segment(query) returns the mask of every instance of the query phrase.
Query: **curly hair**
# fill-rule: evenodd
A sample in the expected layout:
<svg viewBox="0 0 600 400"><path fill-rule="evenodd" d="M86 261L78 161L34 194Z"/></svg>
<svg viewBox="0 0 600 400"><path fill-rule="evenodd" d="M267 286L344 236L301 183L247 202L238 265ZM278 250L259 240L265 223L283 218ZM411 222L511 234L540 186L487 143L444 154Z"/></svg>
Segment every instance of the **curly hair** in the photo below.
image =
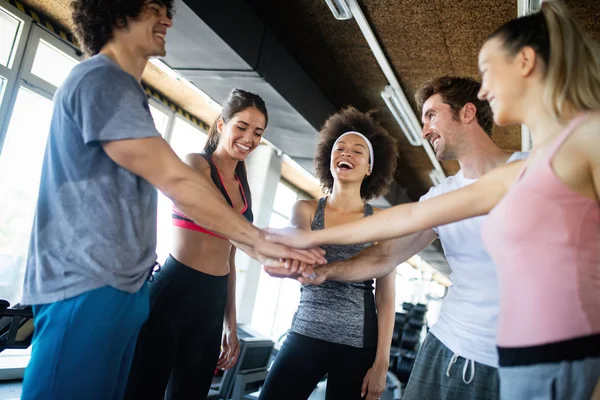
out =
<svg viewBox="0 0 600 400"><path fill-rule="evenodd" d="M73 0L71 6L73 11L72 16L73 22L75 26L74 33L82 48L88 55L92 56L98 53L113 37L113 29L116 27L126 27L128 19L134 19L139 17L147 3L154 3L167 7L167 15L171 18L173 14L173 0L154 0L149 2L145 0Z"/></svg>
<svg viewBox="0 0 600 400"><path fill-rule="evenodd" d="M465 77L442 76L431 80L424 84L418 91L415 96L419 109L422 109L423 105L428 99L436 94L440 94L442 101L450 106L452 112L455 119L458 120L459 116L459 111L468 103L474 104L476 108L476 116L479 124L484 131L490 136L492 135L493 119L493 115L490 107L487 101L483 101L478 99L477 95L482 85L473 78Z"/></svg>
<svg viewBox="0 0 600 400"><path fill-rule="evenodd" d="M347 107L328 118L321 130L315 160L315 167L317 175L324 190L330 193L333 188L334 179L330 167L331 154L335 141L344 133L350 131L358 131L368 138L373 147L375 162L372 169L372 173L363 180L360 191L362 198L366 201L386 193L393 179L397 164L398 152L396 141L374 118L374 111L363 113L353 107Z"/></svg>

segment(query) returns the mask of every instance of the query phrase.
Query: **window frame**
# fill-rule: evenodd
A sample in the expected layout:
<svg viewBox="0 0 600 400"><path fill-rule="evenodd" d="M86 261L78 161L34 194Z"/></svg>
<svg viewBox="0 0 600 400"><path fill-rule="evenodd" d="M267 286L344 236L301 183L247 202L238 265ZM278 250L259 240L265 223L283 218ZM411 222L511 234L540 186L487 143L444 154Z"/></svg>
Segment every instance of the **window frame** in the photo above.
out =
<svg viewBox="0 0 600 400"><path fill-rule="evenodd" d="M21 22L14 45L13 53L9 62L9 66L0 65L0 74L6 81L0 101L0 154L1 154L8 127L20 85L20 73L28 40L33 24L31 18L9 3L3 3L0 7L6 12Z"/></svg>
<svg viewBox="0 0 600 400"><path fill-rule="evenodd" d="M275 280L277 288L275 293L273 293L271 298L275 305L272 312L272 318L268 327L260 327L257 320L258 316L255 310L253 310L250 322L250 326L275 340L281 335L275 333L277 327L278 317L282 317L279 314L282 307L280 302L282 294L285 292L287 280L270 277L267 273L261 270L257 291L260 289L260 283L262 279L271 279ZM282 178L279 179L278 186L281 185L295 193L296 197L295 201L308 199L312 198L292 183ZM292 217L293 217L291 208L289 217L275 208L275 200L271 212L271 217L274 214L291 222ZM298 282L298 290L300 291L301 286ZM255 309L259 309L260 307L257 308L255 302ZM276 190L275 196L277 196L277 192Z"/></svg>
<svg viewBox="0 0 600 400"><path fill-rule="evenodd" d="M21 22L15 42L15 47L9 63L10 68L0 64L0 76L6 80L0 96L0 157L19 89L22 86L52 101L57 87L32 73L32 69L40 39L80 62L85 58L80 50L70 43L59 36L51 32L44 26L36 22L29 16L9 3L1 3L0 8ZM150 95L148 99L149 104L163 112L169 117L164 138L170 145L173 134L176 118L180 118L186 123L204 134L209 135L204 129L186 118L179 112L159 101Z"/></svg>
<svg viewBox="0 0 600 400"><path fill-rule="evenodd" d="M179 120L197 130L208 138L209 134L207 131L205 131L200 127L196 125L184 117L180 112L172 111L173 115L169 129L165 136L165 140L172 146L172 141L175 130L176 122ZM174 147L173 149L175 152L176 150Z"/></svg>
<svg viewBox="0 0 600 400"><path fill-rule="evenodd" d="M26 46L21 69L20 79L23 85L25 85L30 89L44 95L51 100L57 90L56 86L33 73L32 69L40 42L42 40L79 62L83 61L83 57L78 50L71 45L46 30L35 24L30 31L28 41Z"/></svg>
<svg viewBox="0 0 600 400"><path fill-rule="evenodd" d="M13 44L11 53L8 58L7 65L0 64L0 66L4 67L8 69L12 69L16 57L16 51L18 47L24 21L20 18L7 10L3 10L4 13L10 15L8 16L18 21L18 25L16 33L13 37Z"/></svg>
<svg viewBox="0 0 600 400"><path fill-rule="evenodd" d="M149 105L150 105L156 108L160 111L166 114L168 118L167 126L163 137L169 144L171 138L174 125L175 121L175 112L171 108L159 101L152 97L149 97L148 101ZM198 127L199 131L201 129Z"/></svg>

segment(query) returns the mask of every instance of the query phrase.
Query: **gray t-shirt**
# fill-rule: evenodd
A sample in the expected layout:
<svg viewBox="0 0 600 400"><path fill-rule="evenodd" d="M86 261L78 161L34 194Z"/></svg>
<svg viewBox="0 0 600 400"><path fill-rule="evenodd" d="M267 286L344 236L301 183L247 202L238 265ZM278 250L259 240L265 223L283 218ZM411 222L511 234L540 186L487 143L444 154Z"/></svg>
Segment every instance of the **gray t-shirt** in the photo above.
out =
<svg viewBox="0 0 600 400"><path fill-rule="evenodd" d="M39 194L28 254L22 304L43 304L63 300L105 286L132 293L140 289L156 260L156 231L157 195L153 187L144 179L122 168L109 158L102 148L101 142L160 136L155 128L145 92L137 80L104 55L97 55L76 66L54 96L54 107L42 171Z"/></svg>

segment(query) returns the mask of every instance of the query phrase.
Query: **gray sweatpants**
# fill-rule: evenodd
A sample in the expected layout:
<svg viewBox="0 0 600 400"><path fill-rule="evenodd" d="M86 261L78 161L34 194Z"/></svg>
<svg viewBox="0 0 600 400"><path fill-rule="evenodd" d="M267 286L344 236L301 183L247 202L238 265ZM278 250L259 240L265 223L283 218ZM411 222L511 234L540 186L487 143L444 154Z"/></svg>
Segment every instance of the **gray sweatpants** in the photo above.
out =
<svg viewBox="0 0 600 400"><path fill-rule="evenodd" d="M499 399L499 379L497 369L489 366L468 360L462 357L458 357L431 333L429 333L420 349L402 399L407 400L495 400Z"/></svg>
<svg viewBox="0 0 600 400"><path fill-rule="evenodd" d="M506 400L589 400L600 377L600 357L590 357L582 360L539 364L528 366L501 367L499 371L501 379L501 399Z"/></svg>

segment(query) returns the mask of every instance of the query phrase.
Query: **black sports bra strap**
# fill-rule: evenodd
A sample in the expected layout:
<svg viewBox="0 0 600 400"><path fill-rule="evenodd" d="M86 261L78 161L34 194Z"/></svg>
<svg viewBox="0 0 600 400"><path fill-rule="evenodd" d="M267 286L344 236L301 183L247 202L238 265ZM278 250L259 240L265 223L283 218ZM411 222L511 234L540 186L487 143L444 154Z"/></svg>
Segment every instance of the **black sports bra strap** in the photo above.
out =
<svg viewBox="0 0 600 400"><path fill-rule="evenodd" d="M217 188L222 194L229 205L233 208L233 204L220 178L219 173L216 166L212 160L211 156L208 154L203 152L199 154L208 161L210 168L211 178L213 182Z"/></svg>

